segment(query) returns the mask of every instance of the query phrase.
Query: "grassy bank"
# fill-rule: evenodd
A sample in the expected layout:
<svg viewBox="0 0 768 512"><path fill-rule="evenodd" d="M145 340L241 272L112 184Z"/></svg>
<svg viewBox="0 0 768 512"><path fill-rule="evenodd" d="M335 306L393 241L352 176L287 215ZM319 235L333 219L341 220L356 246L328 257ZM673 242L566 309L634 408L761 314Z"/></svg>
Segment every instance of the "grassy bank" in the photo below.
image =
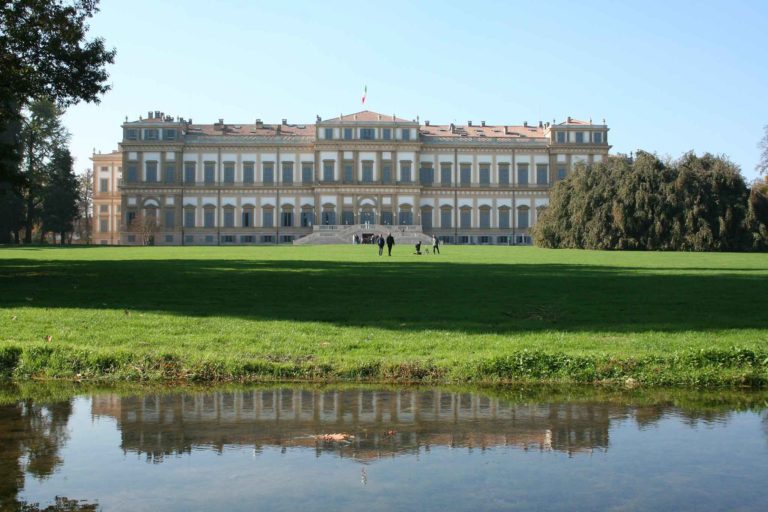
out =
<svg viewBox="0 0 768 512"><path fill-rule="evenodd" d="M442 255L414 256L409 248L396 246L394 257L381 257L369 246L318 247L140 248L0 248L0 373L18 378L76 378L122 380L349 380L441 382L568 381L668 385L766 385L768 381L768 254L618 253L499 247L445 247Z"/></svg>

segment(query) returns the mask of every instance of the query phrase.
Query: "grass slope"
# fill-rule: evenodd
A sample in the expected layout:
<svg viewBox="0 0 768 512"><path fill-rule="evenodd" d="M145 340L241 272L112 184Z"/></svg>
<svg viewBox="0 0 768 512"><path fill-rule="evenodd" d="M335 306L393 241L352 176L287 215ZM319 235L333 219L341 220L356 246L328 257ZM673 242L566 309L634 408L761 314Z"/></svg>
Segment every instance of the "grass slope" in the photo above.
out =
<svg viewBox="0 0 768 512"><path fill-rule="evenodd" d="M289 379L472 382L522 381L636 381L641 383L704 385L741 384L762 385L768 382L768 254L746 254L555 251L523 247L444 247L441 255L415 256L411 248L396 246L393 257L379 257L374 246L313 247L0 248L0 370L17 377L220 380Z"/></svg>

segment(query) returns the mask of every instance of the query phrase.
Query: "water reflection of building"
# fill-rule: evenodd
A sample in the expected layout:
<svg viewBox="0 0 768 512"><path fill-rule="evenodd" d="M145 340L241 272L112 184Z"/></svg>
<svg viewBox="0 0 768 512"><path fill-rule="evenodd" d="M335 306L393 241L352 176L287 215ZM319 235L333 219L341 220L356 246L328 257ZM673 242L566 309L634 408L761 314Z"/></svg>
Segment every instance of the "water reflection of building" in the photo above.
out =
<svg viewBox="0 0 768 512"><path fill-rule="evenodd" d="M572 453L608 448L610 418L624 415L604 404L514 404L483 395L438 391L313 391L286 389L271 389L189 395L181 394L138 397L96 396L93 402L93 414L115 417L122 433L122 449L145 454L159 461L163 455L188 452L194 447L205 446L220 450L229 445L241 446L252 445L258 450L265 446L314 448L318 454L327 451L362 460L413 452L433 446L464 447L482 449L504 446ZM354 435L348 443L329 443L316 439L317 435L338 432Z"/></svg>

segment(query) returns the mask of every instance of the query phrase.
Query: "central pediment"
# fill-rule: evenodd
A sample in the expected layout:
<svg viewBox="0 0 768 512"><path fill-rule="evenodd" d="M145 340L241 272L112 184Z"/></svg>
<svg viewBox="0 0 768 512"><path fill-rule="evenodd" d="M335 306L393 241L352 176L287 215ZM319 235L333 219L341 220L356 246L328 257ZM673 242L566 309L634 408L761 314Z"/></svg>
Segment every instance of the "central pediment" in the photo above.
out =
<svg viewBox="0 0 768 512"><path fill-rule="evenodd" d="M393 114L389 115L375 112L369 110L365 110L360 112L344 115L340 115L336 117L319 121L318 124L362 123L401 123L416 124L415 121L397 117Z"/></svg>

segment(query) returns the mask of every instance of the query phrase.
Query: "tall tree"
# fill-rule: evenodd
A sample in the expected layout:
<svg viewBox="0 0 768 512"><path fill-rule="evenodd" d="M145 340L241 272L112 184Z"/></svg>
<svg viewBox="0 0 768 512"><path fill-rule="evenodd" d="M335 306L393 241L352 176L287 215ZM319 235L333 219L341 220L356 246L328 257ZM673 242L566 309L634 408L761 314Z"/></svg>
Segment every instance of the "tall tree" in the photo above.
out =
<svg viewBox="0 0 768 512"><path fill-rule="evenodd" d="M61 122L61 112L51 100L43 99L35 101L31 104L27 118L23 125L21 137L23 146L23 184L20 189L24 198L25 218L25 230L24 243L28 244L32 242L32 233L40 218L41 208L44 199L43 195L52 168L50 164L55 153L65 146L68 139L68 135Z"/></svg>
<svg viewBox="0 0 768 512"><path fill-rule="evenodd" d="M91 244L92 231L93 185L93 169L87 168L78 178L78 213L76 226L75 230L80 240L87 244Z"/></svg>
<svg viewBox="0 0 768 512"><path fill-rule="evenodd" d="M68 149L57 147L49 165L49 179L43 192L42 226L43 232L53 232L60 235L60 244L64 245L67 233L71 233L74 228L74 223L78 215L78 179L73 170L73 159Z"/></svg>
<svg viewBox="0 0 768 512"><path fill-rule="evenodd" d="M21 137L23 111L35 99L50 98L62 109L81 101L98 102L100 96L108 90L106 66L114 61L115 51L106 48L102 38L87 39L88 21L98 10L98 0L5 0L0 5L0 99L0 202L6 201L25 181L20 169L23 151ZM0 218L0 243L10 242L11 218Z"/></svg>
<svg viewBox="0 0 768 512"><path fill-rule="evenodd" d="M763 175L768 175L768 125L764 125L764 135L757 147L761 150L760 160L756 166L756 170Z"/></svg>

